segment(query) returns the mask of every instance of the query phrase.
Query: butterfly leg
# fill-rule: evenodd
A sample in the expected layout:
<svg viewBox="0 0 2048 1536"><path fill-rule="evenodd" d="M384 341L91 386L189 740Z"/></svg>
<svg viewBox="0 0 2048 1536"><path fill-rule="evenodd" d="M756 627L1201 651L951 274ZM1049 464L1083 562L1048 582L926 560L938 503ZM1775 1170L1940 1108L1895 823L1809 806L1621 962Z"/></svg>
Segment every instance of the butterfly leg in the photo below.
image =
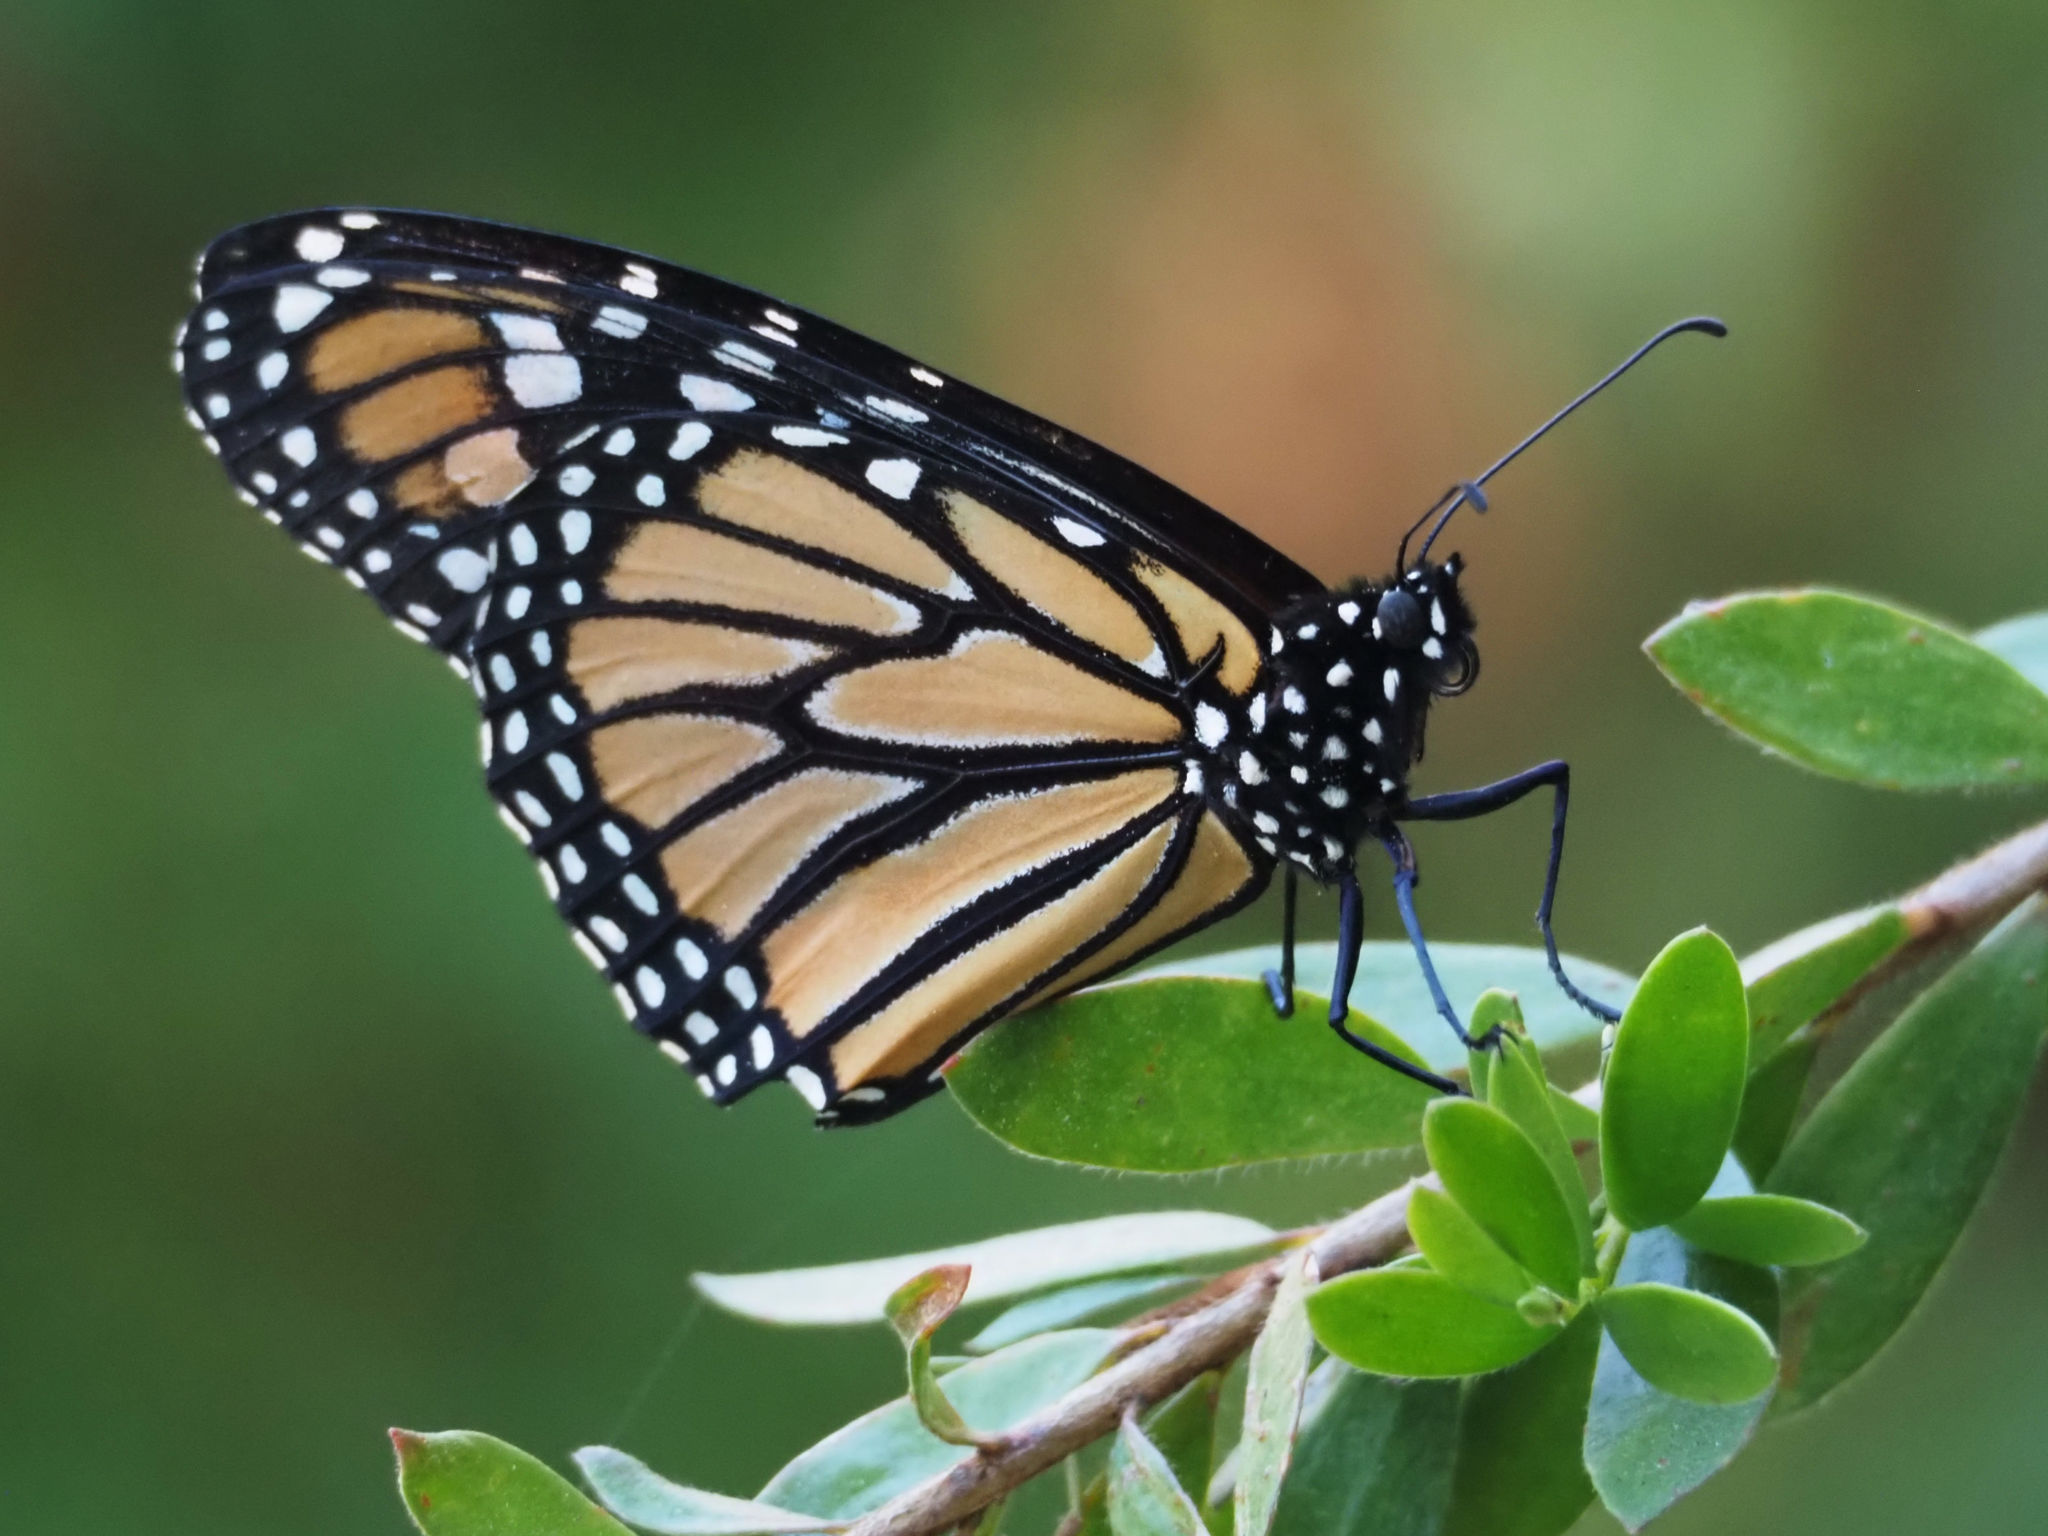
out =
<svg viewBox="0 0 2048 1536"><path fill-rule="evenodd" d="M1362 896L1355 872L1346 871L1340 887L1340 922L1335 973L1330 1004L1329 1025L1342 1039L1365 1055L1401 1074L1447 1094L1459 1094L1465 1091L1456 1083L1394 1053L1353 1032L1346 1024L1349 1013L1348 998L1355 975L1363 939ZM1441 1004L1443 997L1418 936L1417 942L1430 983ZM1412 915L1412 901L1407 910Z"/></svg>
<svg viewBox="0 0 2048 1536"><path fill-rule="evenodd" d="M1401 813L1403 819L1450 821L1482 816L1510 806L1532 792L1546 786L1553 790L1552 830L1546 876L1536 918L1552 974L1565 994L1592 1015L1612 1023L1620 1018L1620 1011L1587 995L1566 976L1553 931L1552 914L1563 853L1569 796L1569 765L1554 759L1494 783L1469 790L1429 796L1409 801Z"/></svg>
<svg viewBox="0 0 2048 1536"><path fill-rule="evenodd" d="M1295 955L1297 900L1297 871L1291 862L1284 868L1283 903L1282 965L1278 970L1269 969L1263 972L1263 978L1276 1013L1281 1019L1291 1017L1294 1009Z"/></svg>

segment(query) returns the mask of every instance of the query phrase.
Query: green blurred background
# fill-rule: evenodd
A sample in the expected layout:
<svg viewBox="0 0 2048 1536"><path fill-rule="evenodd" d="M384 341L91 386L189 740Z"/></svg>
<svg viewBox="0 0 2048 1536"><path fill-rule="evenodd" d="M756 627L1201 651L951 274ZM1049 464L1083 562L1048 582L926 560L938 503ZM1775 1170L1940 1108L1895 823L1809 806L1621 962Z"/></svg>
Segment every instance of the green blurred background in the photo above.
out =
<svg viewBox="0 0 2048 1536"><path fill-rule="evenodd" d="M1423 785L1445 789L1567 754L1579 789L1560 917L1570 948L1632 968L1679 928L1709 921L1741 948L1916 880L2044 808L2041 800L1900 800L1807 778L1726 738L1657 679L1636 645L1689 598L1810 579L1879 591L1972 626L2048 602L2048 11L2033 3L1587 3L795 5L0 0L0 1528L27 1533L401 1532L383 1427L483 1427L547 1455L611 1439L686 1479L748 1492L789 1453L894 1387L892 1351L877 1334L778 1335L693 1309L687 1272L858 1257L1096 1213L1194 1203L1290 1222L1336 1212L1378 1187L1372 1170L1344 1165L1179 1182L1104 1179L1007 1156L943 1100L877 1131L819 1136L791 1094L716 1113L625 1029L480 793L466 690L240 506L180 418L166 354L196 250L233 222L328 200L419 205L553 227L708 268L820 310L1100 438L1188 486L1331 578L1384 565L1395 529L1454 476L1471 473L1660 322L1705 308L1730 319L1730 342L1682 341L1498 483L1495 514L1465 527L1487 677L1436 722ZM1929 1312L1835 1406L1777 1430L1667 1523L1671 1532L2037 1530L2048 1487L2047 1117L2038 1112ZM1522 939L1540 872L1541 811L1424 834L1425 910L1440 937ZM1222 937L1268 937L1270 908Z"/></svg>

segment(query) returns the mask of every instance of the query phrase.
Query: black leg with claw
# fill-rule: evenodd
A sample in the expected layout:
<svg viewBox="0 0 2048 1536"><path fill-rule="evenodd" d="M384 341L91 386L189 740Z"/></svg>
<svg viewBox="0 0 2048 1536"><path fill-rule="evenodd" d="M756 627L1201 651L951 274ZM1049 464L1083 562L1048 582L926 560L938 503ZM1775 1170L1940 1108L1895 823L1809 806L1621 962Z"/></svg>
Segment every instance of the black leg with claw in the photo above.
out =
<svg viewBox="0 0 2048 1536"><path fill-rule="evenodd" d="M1552 916L1564 844L1569 796L1569 765L1554 759L1489 785L1410 800L1400 812L1402 820L1455 821L1481 816L1509 807L1532 792L1547 786L1553 790L1553 812L1550 848L1544 887L1536 918L1553 976L1566 995L1592 1015L1612 1023L1620 1018L1620 1011L1587 995L1571 981L1563 969L1553 929ZM1409 930L1420 953L1422 943L1412 923ZM1412 886L1413 851L1408 856ZM1401 886L1397 860L1397 895ZM1439 1007L1444 1004L1438 991Z"/></svg>
<svg viewBox="0 0 2048 1536"><path fill-rule="evenodd" d="M1354 1033L1348 1026L1348 997L1355 975L1363 938L1362 897L1355 872L1345 872L1340 891L1340 925L1336 966L1330 1004L1329 1025L1343 1040L1373 1060L1444 1094L1458 1094L1464 1091L1457 1083L1402 1057Z"/></svg>

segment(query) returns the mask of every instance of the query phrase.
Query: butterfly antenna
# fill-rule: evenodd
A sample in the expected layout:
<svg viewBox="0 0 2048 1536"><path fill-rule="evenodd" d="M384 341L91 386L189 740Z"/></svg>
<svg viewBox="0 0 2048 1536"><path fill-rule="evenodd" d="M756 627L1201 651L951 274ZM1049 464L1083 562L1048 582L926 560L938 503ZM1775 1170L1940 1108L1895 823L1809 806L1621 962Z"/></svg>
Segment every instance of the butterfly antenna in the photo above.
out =
<svg viewBox="0 0 2048 1536"><path fill-rule="evenodd" d="M1458 508L1469 502L1481 513L1488 507L1481 487L1564 420L1613 383L1666 340L1685 332L1698 332L1718 338L1728 335L1728 327L1716 317L1696 316L1668 325L1649 338L1604 376L1565 405L1481 474L1450 489L1404 534L1397 559L1397 571L1408 568L1405 553L1408 540L1432 515L1436 519L1417 556L1418 563L1427 559L1430 548Z"/></svg>

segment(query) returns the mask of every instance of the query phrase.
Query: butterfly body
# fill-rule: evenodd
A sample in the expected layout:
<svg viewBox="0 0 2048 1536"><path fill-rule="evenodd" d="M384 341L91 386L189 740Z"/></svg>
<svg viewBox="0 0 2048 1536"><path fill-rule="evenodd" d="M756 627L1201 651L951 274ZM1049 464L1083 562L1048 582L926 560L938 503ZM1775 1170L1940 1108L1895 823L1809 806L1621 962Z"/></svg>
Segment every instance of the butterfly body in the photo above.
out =
<svg viewBox="0 0 2048 1536"><path fill-rule="evenodd" d="M1427 713L1433 698L1463 691L1477 668L1470 613L1458 590L1459 561L1455 558L1379 583L1358 582L1300 601L1276 617L1269 642L1268 680L1246 712L1244 737L1223 744L1224 796L1230 807L1251 820L1251 836L1268 855L1289 861L1322 883L1334 882L1352 868L1357 847L1396 819L1406 798L1408 777L1421 755ZM1417 629L1396 634L1380 615L1384 598L1402 592L1415 604Z"/></svg>
<svg viewBox="0 0 2048 1536"><path fill-rule="evenodd" d="M1356 946L1354 848L1376 839L1401 856L1400 819L1477 814L1468 798L1413 801L1406 791L1430 700L1466 687L1477 665L1455 558L1334 591L1232 522L1117 455L816 316L715 279L602 246L441 215L330 208L232 230L208 248L175 354L190 416L245 498L467 677L482 709L485 781L577 943L607 977L628 1017L721 1103L782 1078L833 1124L879 1119L934 1090L948 1054L988 1022L1115 971L1256 898L1279 867L1294 870L1341 883Z"/></svg>

